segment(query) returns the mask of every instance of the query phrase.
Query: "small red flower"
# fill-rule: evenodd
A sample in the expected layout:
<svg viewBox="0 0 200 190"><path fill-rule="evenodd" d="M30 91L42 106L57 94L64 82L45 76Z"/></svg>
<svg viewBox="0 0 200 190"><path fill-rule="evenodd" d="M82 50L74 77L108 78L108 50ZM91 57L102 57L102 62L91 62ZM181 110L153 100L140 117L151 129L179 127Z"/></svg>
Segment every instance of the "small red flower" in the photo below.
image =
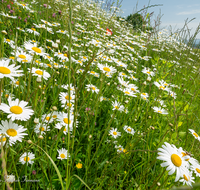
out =
<svg viewBox="0 0 200 190"><path fill-rule="evenodd" d="M108 29L107 30L106 34L108 35L112 35L112 31Z"/></svg>

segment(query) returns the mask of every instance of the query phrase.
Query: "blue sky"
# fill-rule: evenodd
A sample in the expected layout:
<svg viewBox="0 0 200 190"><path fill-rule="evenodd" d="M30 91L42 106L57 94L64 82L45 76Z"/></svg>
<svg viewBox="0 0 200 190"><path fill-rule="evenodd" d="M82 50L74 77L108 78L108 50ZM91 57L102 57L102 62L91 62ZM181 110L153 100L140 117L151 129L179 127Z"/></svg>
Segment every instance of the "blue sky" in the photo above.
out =
<svg viewBox="0 0 200 190"><path fill-rule="evenodd" d="M161 23L160 28L169 28L170 24L173 32L174 32L178 29L181 29L184 25L187 18L188 18L188 21L194 18L196 18L188 24L188 28L191 29L191 34L195 34L194 33L197 27L200 22L200 0L150 0L152 1L146 0L123 0L121 9L125 12L120 15L123 16L127 16L132 13L136 11L136 4L137 6L137 11L138 11L146 6L151 5L162 4L162 6L158 6L147 9L149 13L154 12L154 15L152 16L152 20L157 20L157 16L158 16L160 12L162 16L161 19ZM197 36L200 40L200 32Z"/></svg>

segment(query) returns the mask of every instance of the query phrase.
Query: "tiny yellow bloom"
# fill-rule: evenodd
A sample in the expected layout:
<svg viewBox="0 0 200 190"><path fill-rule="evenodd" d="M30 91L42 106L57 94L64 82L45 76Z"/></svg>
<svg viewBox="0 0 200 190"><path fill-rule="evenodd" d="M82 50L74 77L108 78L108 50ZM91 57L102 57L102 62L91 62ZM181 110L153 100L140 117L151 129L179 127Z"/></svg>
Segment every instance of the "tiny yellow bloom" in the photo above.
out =
<svg viewBox="0 0 200 190"><path fill-rule="evenodd" d="M83 168L82 167L82 165L83 164L80 163L76 164L76 167L79 169Z"/></svg>

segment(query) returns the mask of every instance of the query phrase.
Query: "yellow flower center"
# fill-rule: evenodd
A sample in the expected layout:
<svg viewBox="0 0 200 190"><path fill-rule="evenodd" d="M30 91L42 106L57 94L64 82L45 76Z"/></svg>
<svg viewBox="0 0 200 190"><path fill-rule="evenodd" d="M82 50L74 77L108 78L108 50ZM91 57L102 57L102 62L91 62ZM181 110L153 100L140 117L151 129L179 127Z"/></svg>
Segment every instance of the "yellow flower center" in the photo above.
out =
<svg viewBox="0 0 200 190"><path fill-rule="evenodd" d="M147 74L151 74L151 72L147 71Z"/></svg>
<svg viewBox="0 0 200 190"><path fill-rule="evenodd" d="M200 169L196 168L196 170L199 174L200 173Z"/></svg>
<svg viewBox="0 0 200 190"><path fill-rule="evenodd" d="M60 156L61 158L65 158L65 154L61 153L63 154L60 154Z"/></svg>
<svg viewBox="0 0 200 190"><path fill-rule="evenodd" d="M90 72L93 74L95 74L95 72L93 71Z"/></svg>
<svg viewBox="0 0 200 190"><path fill-rule="evenodd" d="M135 91L135 89L133 88L130 89L133 91Z"/></svg>
<svg viewBox="0 0 200 190"><path fill-rule="evenodd" d="M171 160L173 164L177 167L180 167L182 165L182 161L180 157L176 154L172 154L171 156Z"/></svg>
<svg viewBox="0 0 200 190"><path fill-rule="evenodd" d="M129 128L127 128L127 131L131 132L132 130Z"/></svg>
<svg viewBox="0 0 200 190"><path fill-rule="evenodd" d="M51 117L56 118L57 118L57 115L54 115Z"/></svg>
<svg viewBox="0 0 200 190"><path fill-rule="evenodd" d="M185 174L183 176L186 181L190 180L187 178Z"/></svg>
<svg viewBox="0 0 200 190"><path fill-rule="evenodd" d="M31 30L36 31L36 29L35 28L31 28Z"/></svg>
<svg viewBox="0 0 200 190"><path fill-rule="evenodd" d="M73 105L71 103L67 103L67 106L71 107Z"/></svg>
<svg viewBox="0 0 200 190"><path fill-rule="evenodd" d="M95 87L91 87L92 90L96 90Z"/></svg>
<svg viewBox="0 0 200 190"><path fill-rule="evenodd" d="M5 136L2 140L0 137L0 141L1 143L1 139L4 143L6 141L6 137Z"/></svg>
<svg viewBox="0 0 200 190"><path fill-rule="evenodd" d="M28 161L27 162L31 159L28 157L24 157L24 161Z"/></svg>
<svg viewBox="0 0 200 190"><path fill-rule="evenodd" d="M162 113L159 109L158 113Z"/></svg>
<svg viewBox="0 0 200 190"><path fill-rule="evenodd" d="M68 118L65 118L63 119L64 123L69 124L67 123L71 124L71 120L68 120Z"/></svg>
<svg viewBox="0 0 200 190"><path fill-rule="evenodd" d="M44 118L48 121L49 121L50 117L48 117Z"/></svg>
<svg viewBox="0 0 200 190"><path fill-rule="evenodd" d="M19 55L18 57L22 59L26 59L26 56L24 55Z"/></svg>
<svg viewBox="0 0 200 190"><path fill-rule="evenodd" d="M47 64L47 66L52 67L50 64Z"/></svg>
<svg viewBox="0 0 200 190"><path fill-rule="evenodd" d="M65 96L65 99L69 100L69 96L67 96L69 95ZM70 101L72 99L71 95L70 97Z"/></svg>
<svg viewBox="0 0 200 190"><path fill-rule="evenodd" d="M198 137L197 133L193 133L194 136Z"/></svg>
<svg viewBox="0 0 200 190"><path fill-rule="evenodd" d="M10 74L11 73L10 69L9 69L6 67L0 67L0 73L5 74Z"/></svg>
<svg viewBox="0 0 200 190"><path fill-rule="evenodd" d="M12 106L10 109L11 112L15 114L20 114L24 111L23 110L20 106Z"/></svg>
<svg viewBox="0 0 200 190"><path fill-rule="evenodd" d="M117 135L117 131L116 133L114 130L113 135Z"/></svg>
<svg viewBox="0 0 200 190"><path fill-rule="evenodd" d="M64 54L65 57L68 57L67 54Z"/></svg>
<svg viewBox="0 0 200 190"><path fill-rule="evenodd" d="M13 137L17 136L17 131L14 129L8 129L6 132L8 135Z"/></svg>
<svg viewBox="0 0 200 190"><path fill-rule="evenodd" d="M126 94L131 94L127 91L125 91Z"/></svg>
<svg viewBox="0 0 200 190"><path fill-rule="evenodd" d="M115 106L115 109L119 109L119 107L117 106Z"/></svg>
<svg viewBox="0 0 200 190"><path fill-rule="evenodd" d="M19 81L18 82L17 80L15 84L19 85Z"/></svg>
<svg viewBox="0 0 200 190"><path fill-rule="evenodd" d="M40 127L39 129L40 131L44 131L46 129L44 127Z"/></svg>
<svg viewBox="0 0 200 190"><path fill-rule="evenodd" d="M159 88L164 90L165 88L162 86L159 87Z"/></svg>
<svg viewBox="0 0 200 190"><path fill-rule="evenodd" d="M40 48L34 47L32 47L32 50L38 53L41 53L42 52Z"/></svg>
<svg viewBox="0 0 200 190"><path fill-rule="evenodd" d="M43 75L43 72L40 70L36 70L35 73L39 75Z"/></svg>
<svg viewBox="0 0 200 190"><path fill-rule="evenodd" d="M124 73L122 73L122 75L127 75Z"/></svg>
<svg viewBox="0 0 200 190"><path fill-rule="evenodd" d="M15 57L9 57L9 59L13 59L14 61Z"/></svg>
<svg viewBox="0 0 200 190"><path fill-rule="evenodd" d="M10 39L6 39L7 42L10 42Z"/></svg>
<svg viewBox="0 0 200 190"><path fill-rule="evenodd" d="M108 72L112 71L107 67L104 67L103 70L107 72Z"/></svg>

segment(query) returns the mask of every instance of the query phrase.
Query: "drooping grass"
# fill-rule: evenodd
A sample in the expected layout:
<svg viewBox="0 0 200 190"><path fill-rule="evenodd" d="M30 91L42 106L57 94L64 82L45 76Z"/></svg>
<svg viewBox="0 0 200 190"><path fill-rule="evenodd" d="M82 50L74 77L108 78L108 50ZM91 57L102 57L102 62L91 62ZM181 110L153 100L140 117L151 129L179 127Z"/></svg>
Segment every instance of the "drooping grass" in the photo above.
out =
<svg viewBox="0 0 200 190"><path fill-rule="evenodd" d="M183 148L182 152L187 151L192 154L191 158L198 159L199 137L195 139L188 129L193 129L197 134L200 121L199 107L200 103L199 92L200 81L199 74L199 53L186 45L179 42L181 37L178 33L170 36L167 31L153 32L148 31L142 32L133 30L132 26L124 24L116 19L117 8L112 15L100 8L100 4L84 1L52 1L0 2L0 9L3 13L18 17L17 19L6 16L0 15L0 35L1 47L0 51L1 101L1 125L0 129L3 151L1 151L2 166L0 186L4 189L11 187L15 189L128 189L149 189L170 188L174 186L181 186L182 182L174 182L176 174L168 175L167 170L159 165L163 162L158 160L158 150L165 142ZM33 112L32 116L30 110L22 113L30 115L30 118L20 120L17 113L13 119L13 123L23 126L24 130L21 139L12 124L9 131L4 121L10 121L8 112L12 106L20 106L16 100L6 111L3 107L16 99L27 102ZM17 69L24 71L22 76L14 77L13 82L8 76L8 65L2 65L9 60L9 65L21 66ZM195 183L200 181L197 176L193 173ZM15 177L15 183L5 183L13 180L12 173ZM15 107L15 112L20 112L19 108ZM18 141L12 137L18 137Z"/></svg>

